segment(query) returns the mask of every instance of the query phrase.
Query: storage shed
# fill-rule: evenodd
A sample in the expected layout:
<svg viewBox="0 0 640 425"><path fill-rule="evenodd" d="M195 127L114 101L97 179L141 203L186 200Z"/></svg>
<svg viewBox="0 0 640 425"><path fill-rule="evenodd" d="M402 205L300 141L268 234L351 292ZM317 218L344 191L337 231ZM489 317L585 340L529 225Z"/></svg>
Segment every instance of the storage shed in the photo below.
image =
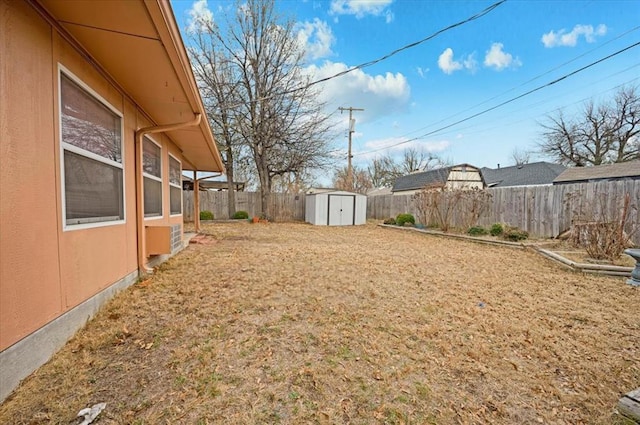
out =
<svg viewBox="0 0 640 425"><path fill-rule="evenodd" d="M367 197L361 194L331 189L312 189L306 194L305 205L305 221L312 224L317 225L341 226L348 225L362 225L366 223L366 217Z"/></svg>

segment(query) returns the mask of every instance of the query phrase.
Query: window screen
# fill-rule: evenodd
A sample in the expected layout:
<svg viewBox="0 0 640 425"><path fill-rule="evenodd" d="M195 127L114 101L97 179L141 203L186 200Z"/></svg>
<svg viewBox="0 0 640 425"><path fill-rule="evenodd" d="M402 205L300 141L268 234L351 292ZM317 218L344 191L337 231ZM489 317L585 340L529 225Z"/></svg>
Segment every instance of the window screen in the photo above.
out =
<svg viewBox="0 0 640 425"><path fill-rule="evenodd" d="M121 117L65 75L61 73L60 79L61 113L61 139L63 151L65 218L67 225L124 220L123 170L122 161L122 136Z"/></svg>
<svg viewBox="0 0 640 425"><path fill-rule="evenodd" d="M171 214L182 214L182 194L181 175L182 175L180 162L171 156L169 156L169 168L170 190L170 210Z"/></svg>

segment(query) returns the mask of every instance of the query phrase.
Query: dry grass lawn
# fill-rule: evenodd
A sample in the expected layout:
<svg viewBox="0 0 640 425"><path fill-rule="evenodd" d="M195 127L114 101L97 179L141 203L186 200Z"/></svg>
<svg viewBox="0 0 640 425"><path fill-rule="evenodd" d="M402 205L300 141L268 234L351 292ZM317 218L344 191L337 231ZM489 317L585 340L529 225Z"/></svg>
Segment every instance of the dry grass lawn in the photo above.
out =
<svg viewBox="0 0 640 425"><path fill-rule="evenodd" d="M625 423L613 411L620 395L640 386L640 290L625 284L625 279L580 274L568 271L530 251L482 245L373 226L330 228L299 224L259 224L238 223L205 225L210 244L195 244L162 266L151 280L135 285L112 301L49 362L25 381L0 408L0 424L72 423L79 409L104 401L108 404L98 424L228 423L233 424L485 424L570 424Z"/></svg>

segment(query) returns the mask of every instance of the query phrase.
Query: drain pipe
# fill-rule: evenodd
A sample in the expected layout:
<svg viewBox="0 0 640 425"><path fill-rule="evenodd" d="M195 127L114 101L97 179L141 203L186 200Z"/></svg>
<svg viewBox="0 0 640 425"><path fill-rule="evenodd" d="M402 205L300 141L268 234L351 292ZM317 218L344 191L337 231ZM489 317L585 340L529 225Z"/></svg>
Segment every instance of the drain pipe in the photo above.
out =
<svg viewBox="0 0 640 425"><path fill-rule="evenodd" d="M143 275L153 271L146 266L146 242L144 222L143 172L143 139L145 135L170 131L186 127L196 126L200 124L202 116L200 113L194 113L195 117L193 120L187 122L163 125L145 127L140 129L135 132L134 148L135 156L136 203L137 250L139 275Z"/></svg>

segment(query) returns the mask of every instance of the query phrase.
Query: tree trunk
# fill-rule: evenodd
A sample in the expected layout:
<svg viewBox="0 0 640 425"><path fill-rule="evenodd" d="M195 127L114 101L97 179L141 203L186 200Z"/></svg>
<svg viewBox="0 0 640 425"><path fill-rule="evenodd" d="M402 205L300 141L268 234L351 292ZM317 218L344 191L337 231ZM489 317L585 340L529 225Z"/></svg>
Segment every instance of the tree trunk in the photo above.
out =
<svg viewBox="0 0 640 425"><path fill-rule="evenodd" d="M270 183L270 177L267 170L258 170L260 181L261 203L261 213L270 218L272 218L269 203L271 190Z"/></svg>
<svg viewBox="0 0 640 425"><path fill-rule="evenodd" d="M228 211L229 219L233 218L234 215L236 211L235 204L235 186L233 180L229 178L229 176L227 173L228 185L228 191L227 195L228 205Z"/></svg>

